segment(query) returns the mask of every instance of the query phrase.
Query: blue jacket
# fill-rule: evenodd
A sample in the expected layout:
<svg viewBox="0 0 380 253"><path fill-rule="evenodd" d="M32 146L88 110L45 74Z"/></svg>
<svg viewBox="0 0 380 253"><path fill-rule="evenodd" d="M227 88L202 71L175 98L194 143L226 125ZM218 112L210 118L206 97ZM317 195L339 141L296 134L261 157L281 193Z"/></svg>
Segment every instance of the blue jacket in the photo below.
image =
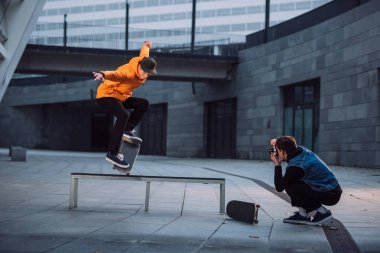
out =
<svg viewBox="0 0 380 253"><path fill-rule="evenodd" d="M338 182L335 176L327 165L314 153L305 147L299 146L302 151L300 154L288 160L287 168L294 166L304 169L305 175L301 180L307 184L316 191L323 192L328 191L334 189L338 186Z"/></svg>

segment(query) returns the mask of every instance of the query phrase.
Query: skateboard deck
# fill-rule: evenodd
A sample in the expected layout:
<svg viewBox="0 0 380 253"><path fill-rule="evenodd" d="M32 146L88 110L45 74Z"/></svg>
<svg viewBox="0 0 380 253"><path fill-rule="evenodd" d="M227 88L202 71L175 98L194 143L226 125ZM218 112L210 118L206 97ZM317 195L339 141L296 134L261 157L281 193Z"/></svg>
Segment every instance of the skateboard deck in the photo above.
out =
<svg viewBox="0 0 380 253"><path fill-rule="evenodd" d="M254 203L247 202L235 200L233 200L227 203L226 212L229 217L235 220L247 223L253 224L258 223L258 208L261 206Z"/></svg>
<svg viewBox="0 0 380 253"><path fill-rule="evenodd" d="M121 144L118 152L124 155L124 160L125 160L129 163L129 167L125 169L117 166L115 164L112 168L118 170L119 172L126 175L130 175L131 170L138 155L140 150L141 144L133 144L123 140L122 139Z"/></svg>

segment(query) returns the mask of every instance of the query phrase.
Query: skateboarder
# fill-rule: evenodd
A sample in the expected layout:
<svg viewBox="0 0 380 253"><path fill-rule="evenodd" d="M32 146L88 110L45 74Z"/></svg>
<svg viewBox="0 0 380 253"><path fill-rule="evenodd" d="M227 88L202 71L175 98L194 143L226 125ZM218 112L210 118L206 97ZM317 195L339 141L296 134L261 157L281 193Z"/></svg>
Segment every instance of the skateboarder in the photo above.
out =
<svg viewBox="0 0 380 253"><path fill-rule="evenodd" d="M271 140L271 144L274 149L270 149L271 159L275 165L274 183L277 191L281 192L285 189L286 193L290 196L292 206L298 207L299 211L282 221L285 223L306 224L311 225L318 225L332 218L332 213L324 205L332 206L338 203L342 194L342 190L335 176L326 164L313 152L302 146L297 146L295 138L291 136L284 136ZM286 161L287 165L284 177L282 173L281 161Z"/></svg>
<svg viewBox="0 0 380 253"><path fill-rule="evenodd" d="M119 67L114 71L105 71L93 72L94 79L103 81L98 88L96 99L99 106L105 109L116 118L112 133L109 142L109 148L106 156L106 160L122 168L129 168L128 162L124 160L123 155L118 153L120 145L122 139L132 143L140 143L143 141L132 132L137 125L149 107L148 99L132 97L133 90L144 83L149 76L157 73L156 68L157 64L155 60L149 56L149 52L152 45L152 41L145 41L142 46L139 56L133 58L126 64ZM133 109L132 113L128 113L128 109Z"/></svg>

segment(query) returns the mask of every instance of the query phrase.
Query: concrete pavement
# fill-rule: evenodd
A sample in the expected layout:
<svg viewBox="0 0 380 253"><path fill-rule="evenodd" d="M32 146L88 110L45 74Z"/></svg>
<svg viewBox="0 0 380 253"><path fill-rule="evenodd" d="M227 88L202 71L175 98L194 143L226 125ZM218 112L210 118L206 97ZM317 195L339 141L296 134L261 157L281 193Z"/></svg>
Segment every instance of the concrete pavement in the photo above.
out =
<svg viewBox="0 0 380 253"><path fill-rule="evenodd" d="M79 181L79 200L77 209L69 209L70 173L75 172L102 173L117 173L105 159L103 153L62 152L29 150L27 162L12 162L8 156L8 149L0 149L0 252L93 252L259 252L339 252L339 247L333 248L324 230L338 230L341 228L284 224L282 220L296 210L287 202L270 191L264 186L273 186L273 165L268 161L197 159L190 159L148 156L139 156L132 171L134 175L149 175L203 177L226 177L226 201L234 199L255 202L261 205L258 224L250 225L234 221L219 213L219 185L172 183L151 183L151 190L149 212L144 212L145 182L89 180ZM380 170L332 166L333 170L339 179L344 192L340 203L330 208L335 218L343 224L361 252L380 252Z"/></svg>

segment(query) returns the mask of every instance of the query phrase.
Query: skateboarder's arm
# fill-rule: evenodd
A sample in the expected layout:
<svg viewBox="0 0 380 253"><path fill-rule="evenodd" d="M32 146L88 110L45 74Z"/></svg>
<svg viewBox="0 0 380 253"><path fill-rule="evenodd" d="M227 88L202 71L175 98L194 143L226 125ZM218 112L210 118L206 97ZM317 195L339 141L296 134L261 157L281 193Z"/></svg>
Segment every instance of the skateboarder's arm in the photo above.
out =
<svg viewBox="0 0 380 253"><path fill-rule="evenodd" d="M292 166L287 168L287 169L284 176L282 174L282 168L280 164L279 166L275 166L275 170L274 179L275 187L278 192L282 192L287 186L299 180L305 176L305 173L303 169L299 167Z"/></svg>
<svg viewBox="0 0 380 253"><path fill-rule="evenodd" d="M131 80L135 78L135 74L131 69L125 68L122 70L108 71L104 71L100 72L103 74L104 79L111 80L109 81L121 82L127 80Z"/></svg>
<svg viewBox="0 0 380 253"><path fill-rule="evenodd" d="M145 41L143 44L143 45L140 51L140 55L138 56L143 57L149 57L150 48L152 48L152 42L150 41Z"/></svg>

